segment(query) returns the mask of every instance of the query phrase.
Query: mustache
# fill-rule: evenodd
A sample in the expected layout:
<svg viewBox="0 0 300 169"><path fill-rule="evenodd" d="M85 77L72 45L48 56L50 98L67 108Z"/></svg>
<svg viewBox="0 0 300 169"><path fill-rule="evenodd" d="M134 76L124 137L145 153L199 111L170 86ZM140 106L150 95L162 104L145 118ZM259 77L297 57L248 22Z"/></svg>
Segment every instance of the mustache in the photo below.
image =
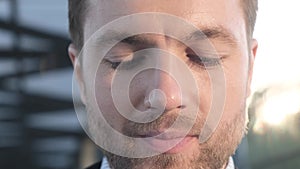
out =
<svg viewBox="0 0 300 169"><path fill-rule="evenodd" d="M172 113L165 113L152 122L146 123L139 123L131 121L127 122L122 129L122 133L130 137L136 137L149 136L149 134L152 136L158 135L161 133L166 132L166 130L170 131L171 132L186 132L187 135L199 135L205 119L196 117L192 117L191 115L183 113L179 116L178 113L174 113L170 112Z"/></svg>

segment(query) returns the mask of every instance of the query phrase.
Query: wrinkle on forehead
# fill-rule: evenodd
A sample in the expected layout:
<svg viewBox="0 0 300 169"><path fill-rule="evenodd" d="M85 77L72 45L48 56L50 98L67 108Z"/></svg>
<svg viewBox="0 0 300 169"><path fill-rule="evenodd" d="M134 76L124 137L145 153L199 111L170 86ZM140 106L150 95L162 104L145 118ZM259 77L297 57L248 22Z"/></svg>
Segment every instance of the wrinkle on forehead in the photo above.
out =
<svg viewBox="0 0 300 169"><path fill-rule="evenodd" d="M236 39L246 38L246 31L242 8L240 4L240 0L167 0L94 0L88 0L90 1L87 14L87 21L84 28L85 30L85 38L87 38L97 30L109 22L121 17L124 16L137 13L150 12L158 12L167 13L184 19L188 22L200 28L203 26L216 27L220 26L225 28L232 32ZM172 27L171 25L165 25L158 17L154 22L150 24L157 26L161 26L163 31L165 26Z"/></svg>

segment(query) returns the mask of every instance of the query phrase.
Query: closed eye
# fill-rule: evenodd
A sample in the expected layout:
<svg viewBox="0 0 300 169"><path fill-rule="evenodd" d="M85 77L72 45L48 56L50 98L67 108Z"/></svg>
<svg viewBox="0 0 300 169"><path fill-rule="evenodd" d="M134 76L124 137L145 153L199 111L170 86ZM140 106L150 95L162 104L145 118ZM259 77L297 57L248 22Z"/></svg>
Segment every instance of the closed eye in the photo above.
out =
<svg viewBox="0 0 300 169"><path fill-rule="evenodd" d="M116 69L121 65L120 69L123 69L128 70L138 66L139 65L141 65L143 61L144 57L142 56L136 56L132 55L129 57L130 56L126 57L122 58L123 57L119 57L119 59L115 59L115 60L104 58L103 61L111 66L112 69Z"/></svg>
<svg viewBox="0 0 300 169"><path fill-rule="evenodd" d="M103 59L104 63L108 64L112 69L118 69L116 68L120 65L121 61L111 61L108 59Z"/></svg>
<svg viewBox="0 0 300 169"><path fill-rule="evenodd" d="M217 57L206 57L200 56L193 54L187 54L187 56L191 62L198 65L203 67L204 68L209 68L220 65L221 63L221 58Z"/></svg>

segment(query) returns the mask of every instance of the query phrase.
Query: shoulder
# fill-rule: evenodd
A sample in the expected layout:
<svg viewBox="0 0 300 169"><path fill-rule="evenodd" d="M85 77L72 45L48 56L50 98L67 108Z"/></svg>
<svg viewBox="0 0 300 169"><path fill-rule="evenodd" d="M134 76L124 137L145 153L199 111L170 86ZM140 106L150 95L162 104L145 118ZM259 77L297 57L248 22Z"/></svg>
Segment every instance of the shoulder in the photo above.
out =
<svg viewBox="0 0 300 169"><path fill-rule="evenodd" d="M101 161L98 162L86 168L87 169L100 169Z"/></svg>

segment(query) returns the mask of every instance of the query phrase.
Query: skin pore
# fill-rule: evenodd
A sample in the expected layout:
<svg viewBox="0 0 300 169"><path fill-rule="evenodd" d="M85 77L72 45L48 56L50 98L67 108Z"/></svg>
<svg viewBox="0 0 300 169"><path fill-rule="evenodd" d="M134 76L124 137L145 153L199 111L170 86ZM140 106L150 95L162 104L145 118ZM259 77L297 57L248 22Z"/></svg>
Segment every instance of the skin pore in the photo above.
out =
<svg viewBox="0 0 300 169"><path fill-rule="evenodd" d="M224 71L226 96L222 118L216 130L206 142L199 144L198 137L209 111L212 102L210 77L204 67L200 65L199 61L193 59L189 48L175 40L161 35L142 34L137 38L133 38L139 43L134 43L127 41L120 42L109 52L122 57L116 58L107 57L105 62L101 63L101 70L97 71L95 80L89 75L93 73L90 67L96 64L94 56L84 55L79 63L74 68L81 87L81 97L87 108L91 132L95 132L103 126L98 122L96 110L99 106L105 118L114 129L128 136L142 136L141 132L154 131L163 131L173 123L180 112L184 112L192 103L183 101L181 97L175 80L166 73L158 70L150 70L141 72L132 80L130 88L130 100L135 107L140 110L148 110L147 104L143 101L150 97L152 89L159 89L164 92L166 99L166 105L163 115L155 121L144 124L132 122L120 115L114 105L111 93L111 87L114 73L119 63L127 60L127 56L138 50L155 47L169 52L188 65L197 82L201 101L199 108L201 115L197 116L196 121L183 145L157 156L143 158L129 158L120 156L104 151L113 169L126 168L153 168L158 169L173 168L218 169L225 168L229 158L234 152L246 132L247 116L245 110L245 102L250 93L250 86L252 74L252 70L257 44L255 40L248 44L246 30L246 26L239 0L163 0L111 0L107 1L99 0L89 0L87 13L85 17L84 28L84 43L88 40L91 35L107 23L126 15L144 12L160 12L169 14L179 17L196 26L201 30L207 33L209 39L221 57L219 63L211 62L212 70L215 64L221 65ZM70 57L73 63L78 63L77 50L71 44L69 50ZM111 138L109 133L105 133L106 139L113 142L119 141ZM166 29L165 25L159 20L154 24L160 25L162 30ZM94 93L97 100L97 105L91 104ZM94 82L96 86L96 91L90 90ZM192 41L191 45L199 45L199 41ZM188 99L193 101L194 95L189 94Z"/></svg>

